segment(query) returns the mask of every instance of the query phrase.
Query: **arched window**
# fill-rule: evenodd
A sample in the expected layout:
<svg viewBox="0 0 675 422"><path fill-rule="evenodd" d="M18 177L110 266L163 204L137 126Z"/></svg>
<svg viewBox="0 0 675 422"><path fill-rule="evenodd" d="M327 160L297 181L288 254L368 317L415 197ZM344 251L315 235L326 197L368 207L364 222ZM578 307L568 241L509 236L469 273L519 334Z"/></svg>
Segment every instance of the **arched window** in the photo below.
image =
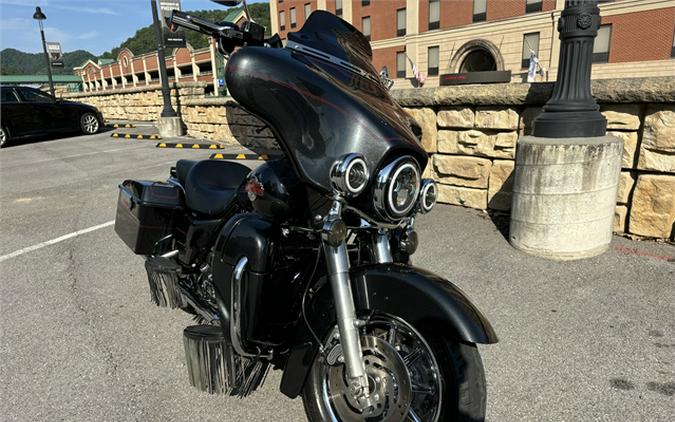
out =
<svg viewBox="0 0 675 422"><path fill-rule="evenodd" d="M499 71L504 70L504 60L498 47L490 41L485 39L476 39L467 42L458 49L452 57L449 66L450 72L461 73L487 71Z"/></svg>
<svg viewBox="0 0 675 422"><path fill-rule="evenodd" d="M495 59L489 51L479 48L477 48L468 53L462 62L459 72L462 73L484 71L493 71L497 70L497 67Z"/></svg>

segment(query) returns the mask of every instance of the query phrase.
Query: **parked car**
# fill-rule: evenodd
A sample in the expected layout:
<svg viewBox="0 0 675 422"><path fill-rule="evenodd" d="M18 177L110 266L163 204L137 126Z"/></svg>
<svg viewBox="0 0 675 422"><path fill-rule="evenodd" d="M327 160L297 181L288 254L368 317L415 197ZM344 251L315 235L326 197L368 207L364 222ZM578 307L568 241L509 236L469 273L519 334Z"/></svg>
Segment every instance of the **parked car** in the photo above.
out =
<svg viewBox="0 0 675 422"><path fill-rule="evenodd" d="M0 147L6 146L9 141L17 138L55 133L63 133L79 131L85 134L94 134L98 132L103 124L103 118L101 114L95 107L81 103L57 99L40 90L28 87L14 86L0 86Z"/></svg>

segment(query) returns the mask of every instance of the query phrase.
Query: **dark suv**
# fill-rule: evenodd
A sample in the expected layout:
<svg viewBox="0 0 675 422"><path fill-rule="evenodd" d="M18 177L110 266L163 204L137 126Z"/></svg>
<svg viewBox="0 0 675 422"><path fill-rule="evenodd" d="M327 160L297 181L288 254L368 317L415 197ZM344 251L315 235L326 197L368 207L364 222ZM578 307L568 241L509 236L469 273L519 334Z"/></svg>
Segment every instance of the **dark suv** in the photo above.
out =
<svg viewBox="0 0 675 422"><path fill-rule="evenodd" d="M48 134L51 133L80 131L86 134L93 134L98 132L103 124L103 118L101 114L95 107L80 103L56 99L50 95L37 89L26 87L0 86L0 147L6 146L9 140L22 137Z"/></svg>

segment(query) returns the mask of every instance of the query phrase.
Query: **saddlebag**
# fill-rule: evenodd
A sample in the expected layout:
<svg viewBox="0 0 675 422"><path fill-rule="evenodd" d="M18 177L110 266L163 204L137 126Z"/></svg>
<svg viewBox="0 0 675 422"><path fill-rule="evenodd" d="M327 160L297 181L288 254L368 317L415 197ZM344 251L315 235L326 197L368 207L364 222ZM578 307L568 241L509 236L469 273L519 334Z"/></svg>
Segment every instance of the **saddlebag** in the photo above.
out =
<svg viewBox="0 0 675 422"><path fill-rule="evenodd" d="M118 235L136 255L150 255L160 253L158 242L172 234L174 219L178 211L183 209L184 198L180 188L169 183L148 181L127 180L120 186L115 223L115 230Z"/></svg>

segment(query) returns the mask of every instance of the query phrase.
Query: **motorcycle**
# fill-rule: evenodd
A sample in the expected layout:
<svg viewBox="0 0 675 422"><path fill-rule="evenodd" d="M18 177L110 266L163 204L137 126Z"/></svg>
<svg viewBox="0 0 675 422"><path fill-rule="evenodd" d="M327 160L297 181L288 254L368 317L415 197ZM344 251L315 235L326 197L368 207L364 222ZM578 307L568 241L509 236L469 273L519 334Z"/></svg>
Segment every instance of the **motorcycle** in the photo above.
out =
<svg viewBox="0 0 675 422"><path fill-rule="evenodd" d="M184 328L183 339L190 383L205 392L247 397L263 383L270 368L283 371L279 390L291 399L301 395L309 421L475 421L484 419L486 399L485 376L476 344L492 344L498 340L489 322L457 287L445 279L410 264L418 246L415 216L432 211L438 190L433 180L420 178L429 158L420 145L418 125L395 103L371 62L372 53L368 40L350 24L325 11L314 11L299 32L289 33L285 48L278 35L264 39L264 28L249 18L240 26L230 22L215 23L175 10L171 23L215 37L220 52L227 56L226 85L236 102L263 121L276 136L284 153L283 158L268 160L253 170L239 163L215 160L178 160L167 181L125 180L120 186L115 225L116 232L136 255L144 255L152 302L192 314L197 324ZM218 0L219 5L236 6L242 1Z"/></svg>

